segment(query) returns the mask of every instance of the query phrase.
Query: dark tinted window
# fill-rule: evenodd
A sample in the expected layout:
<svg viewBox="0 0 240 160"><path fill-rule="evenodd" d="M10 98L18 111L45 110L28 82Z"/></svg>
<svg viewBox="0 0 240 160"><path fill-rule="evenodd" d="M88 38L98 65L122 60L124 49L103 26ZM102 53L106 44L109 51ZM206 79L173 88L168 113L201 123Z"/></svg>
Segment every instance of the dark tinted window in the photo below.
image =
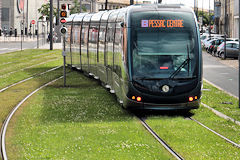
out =
<svg viewBox="0 0 240 160"><path fill-rule="evenodd" d="M131 21L131 25L130 23L132 35L131 36L132 40L129 42L131 43L133 70L134 74L138 77L146 76L147 73L149 77L158 78L167 78L175 72L178 68L180 66L185 63L186 59L190 59L189 63L183 67L176 77L182 78L187 77L192 77L196 75L196 70L198 55L198 46L197 35L194 17L192 13L182 12L151 11L150 11L148 12L137 12L132 14Z"/></svg>

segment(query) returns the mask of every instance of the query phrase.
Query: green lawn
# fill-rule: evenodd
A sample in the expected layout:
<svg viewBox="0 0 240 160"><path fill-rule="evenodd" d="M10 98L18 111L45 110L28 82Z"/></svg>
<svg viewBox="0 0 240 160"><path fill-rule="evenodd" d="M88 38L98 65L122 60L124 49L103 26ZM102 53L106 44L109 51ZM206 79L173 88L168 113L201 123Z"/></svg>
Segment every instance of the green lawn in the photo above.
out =
<svg viewBox="0 0 240 160"><path fill-rule="evenodd" d="M177 152L183 157L188 160L193 160L191 159L197 160L214 159L218 160L220 159L224 160L228 159L230 160L239 159L240 155L239 149L233 146L211 132L202 127L195 122L185 118L181 116L165 116L156 116L150 117L147 121L157 134L167 142ZM231 133L239 134L239 132L230 130ZM211 121L207 121L207 124L212 123ZM239 127L238 130L239 131Z"/></svg>
<svg viewBox="0 0 240 160"><path fill-rule="evenodd" d="M7 86L37 74L45 71L54 67L62 65L61 53L60 50L52 50L54 51L46 50L41 50L35 49L37 50L27 50L14 52L1 55L0 56L0 88L3 88Z"/></svg>
<svg viewBox="0 0 240 160"><path fill-rule="evenodd" d="M237 98L233 97L218 89L205 82L204 83L204 89L208 89L203 91L202 100L203 103L225 114L230 117L234 118L236 120L240 121L240 109L238 105L238 101L239 102ZM227 103L231 102L230 103L230 104Z"/></svg>
<svg viewBox="0 0 240 160"><path fill-rule="evenodd" d="M121 109L114 96L101 87L97 81L89 79L81 74L75 72L68 75L67 82L68 88L62 88L63 81L60 80L48 87L40 91L27 101L17 113L13 120L11 121L7 139L7 151L10 159L99 159L161 159L173 159L169 154L142 126L139 121L130 114Z"/></svg>

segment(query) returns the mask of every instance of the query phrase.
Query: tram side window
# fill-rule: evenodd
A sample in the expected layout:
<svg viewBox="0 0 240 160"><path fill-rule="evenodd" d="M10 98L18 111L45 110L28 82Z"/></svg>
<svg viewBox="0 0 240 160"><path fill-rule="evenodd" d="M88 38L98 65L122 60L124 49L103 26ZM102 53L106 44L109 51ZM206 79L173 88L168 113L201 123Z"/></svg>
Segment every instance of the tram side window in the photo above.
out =
<svg viewBox="0 0 240 160"><path fill-rule="evenodd" d="M101 65L105 64L106 66L106 61L104 61L104 52L105 42L106 28L106 23L101 23L99 37L99 52L98 50L99 57L99 61Z"/></svg>
<svg viewBox="0 0 240 160"><path fill-rule="evenodd" d="M120 78L121 76L121 56L122 58L121 53L121 45L120 47L121 41L121 29L119 23L116 24L115 35L114 50L114 73L115 71Z"/></svg>
<svg viewBox="0 0 240 160"><path fill-rule="evenodd" d="M107 60L107 66L111 68L112 68L113 64L113 25L112 23L108 23L108 27L106 40L106 52L107 58L106 56Z"/></svg>
<svg viewBox="0 0 240 160"><path fill-rule="evenodd" d="M96 62L97 56L97 48L98 32L98 24L96 23L91 23L89 30L89 41L88 39L89 45L89 53L91 61L91 63Z"/></svg>

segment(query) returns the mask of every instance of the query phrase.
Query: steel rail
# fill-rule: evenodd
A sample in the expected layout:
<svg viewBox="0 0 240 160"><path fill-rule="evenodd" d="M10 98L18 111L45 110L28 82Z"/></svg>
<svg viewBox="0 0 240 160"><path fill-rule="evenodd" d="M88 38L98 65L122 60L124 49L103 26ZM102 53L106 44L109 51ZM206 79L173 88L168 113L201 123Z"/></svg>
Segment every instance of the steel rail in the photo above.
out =
<svg viewBox="0 0 240 160"><path fill-rule="evenodd" d="M19 71L25 71L23 70L27 69L40 65L45 64L49 62L51 62L59 59L57 58L55 59L54 59L47 61L32 65L33 66L29 66L25 68L19 69L21 70L17 70L1 75L0 74L0 78L4 77L5 76L10 75Z"/></svg>
<svg viewBox="0 0 240 160"><path fill-rule="evenodd" d="M7 157L5 141L6 133L8 125L12 117L19 107L30 97L35 93L39 91L41 89L51 84L52 83L53 83L62 78L64 77L62 76L45 84L40 87L32 92L24 98L21 102L17 104L7 117L5 120L1 129L1 135L0 139L1 145L1 155L3 160L7 160L8 159Z"/></svg>
<svg viewBox="0 0 240 160"><path fill-rule="evenodd" d="M191 117L188 118L197 123L208 130L220 137L225 140L229 143L238 148L240 148L240 145L232 141L219 133L211 129L200 122L195 119Z"/></svg>
<svg viewBox="0 0 240 160"><path fill-rule="evenodd" d="M178 160L184 160L184 158L183 158L176 152L162 139L161 139L157 133L153 131L153 129L141 118L139 118L139 119L141 123L152 135L164 148Z"/></svg>
<svg viewBox="0 0 240 160"><path fill-rule="evenodd" d="M0 89L0 93L8 89L9 88L21 83L22 83L31 79L32 79L37 76L42 75L49 72L53 71L60 68L61 67L63 66L57 66L59 67L55 67L44 72L37 74L34 75L30 77L15 83L8 86L4 88Z"/></svg>

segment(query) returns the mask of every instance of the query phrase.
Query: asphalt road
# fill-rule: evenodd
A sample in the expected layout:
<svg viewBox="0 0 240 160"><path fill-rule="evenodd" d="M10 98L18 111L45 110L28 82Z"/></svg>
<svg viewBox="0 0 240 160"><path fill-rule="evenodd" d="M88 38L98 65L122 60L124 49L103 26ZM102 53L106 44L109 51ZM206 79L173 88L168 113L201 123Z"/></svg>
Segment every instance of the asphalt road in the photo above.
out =
<svg viewBox="0 0 240 160"><path fill-rule="evenodd" d="M15 41L17 42L13 41L10 42L6 41L0 41L0 54L2 54L15 51L20 50L21 50L21 41ZM22 43L22 47L23 51L25 49L32 49L37 48L37 39L33 40L35 41L30 40L32 41L23 41ZM44 43L42 38L41 40L40 38L39 42L39 46L40 46Z"/></svg>
<svg viewBox="0 0 240 160"><path fill-rule="evenodd" d="M238 97L238 70L234 68L223 64L218 61L217 62L217 58L212 56L205 52L203 52L203 77L210 82L222 89L228 92L233 95Z"/></svg>

